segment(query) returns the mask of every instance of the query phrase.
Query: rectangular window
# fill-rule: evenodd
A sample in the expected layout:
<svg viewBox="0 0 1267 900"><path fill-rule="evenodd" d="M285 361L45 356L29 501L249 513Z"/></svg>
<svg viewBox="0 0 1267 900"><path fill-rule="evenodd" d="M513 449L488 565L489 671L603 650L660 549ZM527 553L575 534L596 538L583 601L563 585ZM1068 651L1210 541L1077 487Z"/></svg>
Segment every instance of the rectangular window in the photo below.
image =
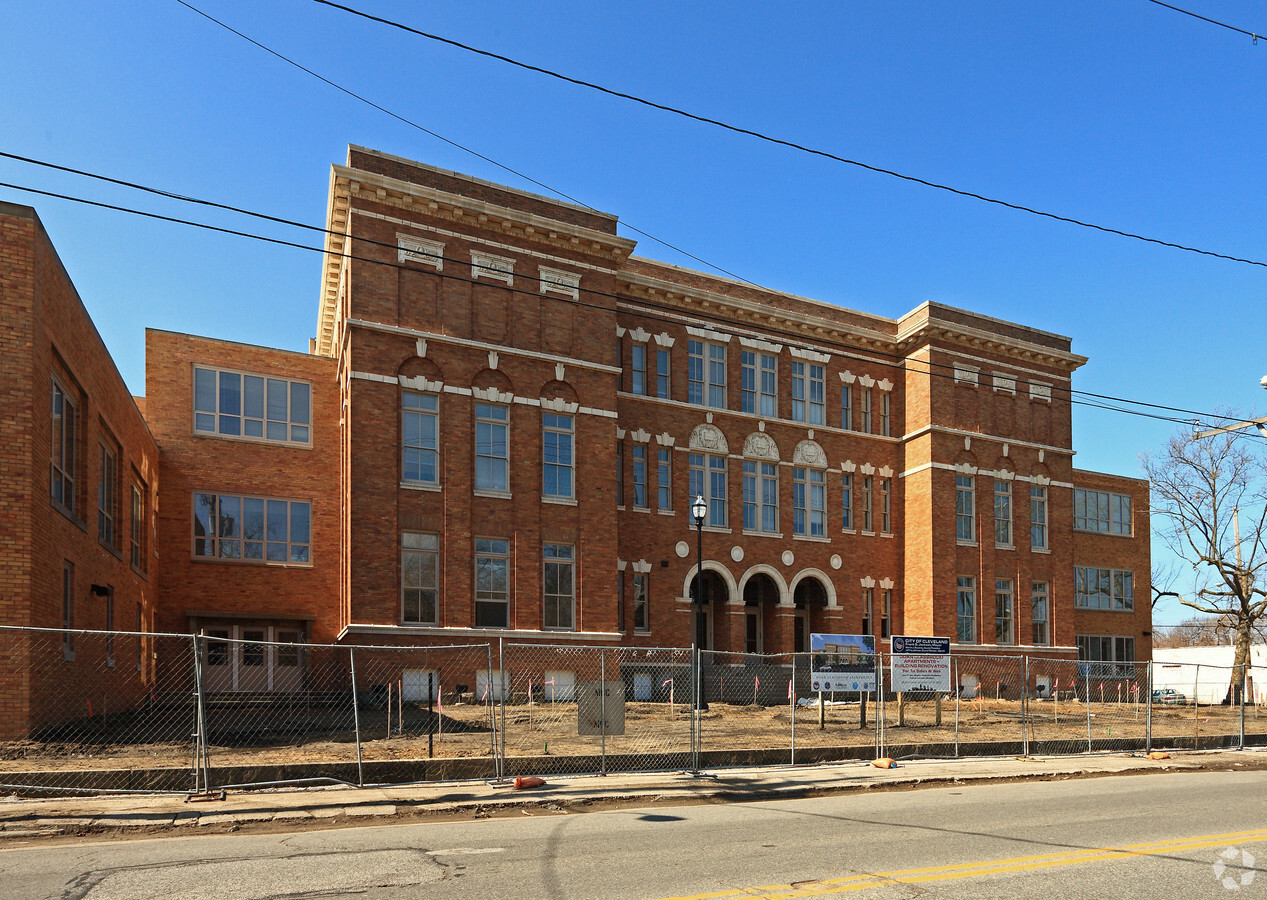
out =
<svg viewBox="0 0 1267 900"><path fill-rule="evenodd" d="M546 544L543 549L544 561L544 595L543 628L551 630L575 630L574 548L570 545Z"/></svg>
<svg viewBox="0 0 1267 900"><path fill-rule="evenodd" d="M1012 547L1012 500L1011 483L1000 479L994 479L994 526L996 546L1005 547Z"/></svg>
<svg viewBox="0 0 1267 900"><path fill-rule="evenodd" d="M1050 612L1049 600L1050 594L1048 582L1033 582L1031 589L1031 605L1032 641L1035 646L1046 646L1050 644L1049 620Z"/></svg>
<svg viewBox="0 0 1267 900"><path fill-rule="evenodd" d="M632 356L631 389L632 393L640 395L647 393L647 345L636 341L632 345Z"/></svg>
<svg viewBox="0 0 1267 900"><path fill-rule="evenodd" d="M852 389L851 384L842 383L841 390L841 427L845 430L852 430L853 424Z"/></svg>
<svg viewBox="0 0 1267 900"><path fill-rule="evenodd" d="M572 416L543 413L542 423L543 479L543 495L551 498L572 499L574 495L574 420Z"/></svg>
<svg viewBox="0 0 1267 900"><path fill-rule="evenodd" d="M1129 678L1134 676L1135 645L1133 637L1092 635L1077 635L1076 640L1079 660L1085 663L1079 667L1080 673L1092 678Z"/></svg>
<svg viewBox="0 0 1267 900"><path fill-rule="evenodd" d="M794 421L803 421L813 424L823 424L825 403L825 368L821 365L809 364L799 361L791 361L791 380L792 399L791 416Z"/></svg>
<svg viewBox="0 0 1267 900"><path fill-rule="evenodd" d="M883 604L880 624L882 629L880 635L883 639L891 637L892 606L893 590L883 590Z"/></svg>
<svg viewBox="0 0 1267 900"><path fill-rule="evenodd" d="M976 644L976 637L975 578L970 576L958 576L957 581L957 642L963 644Z"/></svg>
<svg viewBox="0 0 1267 900"><path fill-rule="evenodd" d="M807 367L808 371L808 384L806 385L808 418L804 420L811 424L825 424L825 366L810 363Z"/></svg>
<svg viewBox="0 0 1267 900"><path fill-rule="evenodd" d="M955 481L956 487L956 537L959 542L975 542L975 513L974 480L973 476L963 475L956 475Z"/></svg>
<svg viewBox="0 0 1267 900"><path fill-rule="evenodd" d="M417 624L438 625L438 594L439 536L435 534L404 532L402 536L402 556L401 561L402 583L402 623L408 625Z"/></svg>
<svg viewBox="0 0 1267 900"><path fill-rule="evenodd" d="M193 557L270 565L310 564L310 534L311 504L307 502L224 494L195 493L193 497Z"/></svg>
<svg viewBox="0 0 1267 900"><path fill-rule="evenodd" d="M1133 571L1102 568L1074 567L1074 580L1075 607L1085 609L1133 612Z"/></svg>
<svg viewBox="0 0 1267 900"><path fill-rule="evenodd" d="M73 631L75 620L74 581L74 567L72 563L64 560L63 573L63 607L62 611L63 649L64 659L68 661L74 661L74 636Z"/></svg>
<svg viewBox="0 0 1267 900"><path fill-rule="evenodd" d="M770 533L778 533L778 495L777 466L771 463L752 461L743 461L743 530Z"/></svg>
<svg viewBox="0 0 1267 900"><path fill-rule="evenodd" d="M861 633L864 635L872 635L873 615L874 589L865 587L862 591L862 628Z"/></svg>
<svg viewBox="0 0 1267 900"><path fill-rule="evenodd" d="M103 442L100 446L100 465L98 489L98 541L109 548L117 549L119 540L118 527L118 449Z"/></svg>
<svg viewBox="0 0 1267 900"><path fill-rule="evenodd" d="M649 509L647 457L647 445L639 443L635 443L632 448L632 468L633 506L639 509Z"/></svg>
<svg viewBox="0 0 1267 900"><path fill-rule="evenodd" d="M704 385L705 347L704 342L696 340L688 340L688 402L692 404L703 405L705 396Z"/></svg>
<svg viewBox="0 0 1267 900"><path fill-rule="evenodd" d="M130 538L130 562L132 567L141 572L146 572L145 541L145 533L146 489L144 483L134 479L131 494Z"/></svg>
<svg viewBox="0 0 1267 900"><path fill-rule="evenodd" d="M747 413L756 413L757 407L757 383L756 352L744 350L741 353L741 411Z"/></svg>
<svg viewBox="0 0 1267 900"><path fill-rule="evenodd" d="M438 395L406 391L401 394L402 412L401 428L402 442L402 481L430 485L438 485Z"/></svg>
<svg viewBox="0 0 1267 900"><path fill-rule="evenodd" d="M474 627L505 628L509 626L509 588L508 569L509 557L508 540L477 538L475 544L476 587L475 594Z"/></svg>
<svg viewBox="0 0 1267 900"><path fill-rule="evenodd" d="M996 644L1015 644L1014 627L1014 593L1012 579L996 579Z"/></svg>
<svg viewBox="0 0 1267 900"><path fill-rule="evenodd" d="M1047 549L1048 545L1047 528L1047 487L1031 486L1030 491L1030 535L1031 549Z"/></svg>
<svg viewBox="0 0 1267 900"><path fill-rule="evenodd" d="M662 511L668 511L672 510L671 491L671 450L667 448L658 448L657 453L657 510Z"/></svg>
<svg viewBox="0 0 1267 900"><path fill-rule="evenodd" d="M865 534L874 532L872 501L873 476L863 475L859 489L859 503L861 514L861 529Z"/></svg>
<svg viewBox="0 0 1267 900"><path fill-rule="evenodd" d="M75 510L75 488L77 429L78 424L76 407L69 394L55 379L52 383L51 410L52 434L51 442L50 495L53 502L72 514Z"/></svg>
<svg viewBox="0 0 1267 900"><path fill-rule="evenodd" d="M741 352L741 408L743 412L758 414L772 417L777 415L776 374L776 359L774 355L745 350Z"/></svg>
<svg viewBox="0 0 1267 900"><path fill-rule="evenodd" d="M727 408L726 393L726 347L721 344L708 344L708 395L707 402L710 407L723 409Z"/></svg>
<svg viewBox="0 0 1267 900"><path fill-rule="evenodd" d="M842 503L841 507L842 517L842 530L853 530L852 502L853 498L853 475L849 473L842 473L842 487L841 491Z"/></svg>
<svg viewBox="0 0 1267 900"><path fill-rule="evenodd" d="M872 405L872 392L870 388L863 388L861 395L861 414L862 418L861 427L861 431L865 433L872 433L873 416Z"/></svg>
<svg viewBox="0 0 1267 900"><path fill-rule="evenodd" d="M656 397L663 399L668 399L670 394L670 351L666 348L658 348L656 352Z"/></svg>
<svg viewBox="0 0 1267 900"><path fill-rule="evenodd" d="M713 527L727 527L726 492L726 457L692 453L689 456L690 475L689 492L692 499L701 495L709 505L709 516L707 524Z"/></svg>
<svg viewBox="0 0 1267 900"><path fill-rule="evenodd" d="M311 385L307 382L194 366L194 432L275 442L308 445L311 441Z"/></svg>
<svg viewBox="0 0 1267 900"><path fill-rule="evenodd" d="M645 574L634 574L633 610L633 626L635 632L645 632L650 631L648 593L648 582L649 576Z"/></svg>
<svg viewBox="0 0 1267 900"><path fill-rule="evenodd" d="M476 446L475 465L475 491L508 492L508 422L509 412L508 407L477 403L475 409Z"/></svg>
<svg viewBox="0 0 1267 900"><path fill-rule="evenodd" d="M881 434L885 436L891 436L891 395L888 391L881 393Z"/></svg>
<svg viewBox="0 0 1267 900"><path fill-rule="evenodd" d="M1128 536L1132 534L1131 497L1127 495L1079 489L1074 489L1074 530L1088 531Z"/></svg>
<svg viewBox="0 0 1267 900"><path fill-rule="evenodd" d="M794 513L793 528L794 534L816 537L825 536L825 494L824 473L819 470L798 467L793 469L793 509Z"/></svg>
<svg viewBox="0 0 1267 900"><path fill-rule="evenodd" d="M881 533L886 534L892 534L892 480L884 477L881 481L881 495L882 499L881 518Z"/></svg>

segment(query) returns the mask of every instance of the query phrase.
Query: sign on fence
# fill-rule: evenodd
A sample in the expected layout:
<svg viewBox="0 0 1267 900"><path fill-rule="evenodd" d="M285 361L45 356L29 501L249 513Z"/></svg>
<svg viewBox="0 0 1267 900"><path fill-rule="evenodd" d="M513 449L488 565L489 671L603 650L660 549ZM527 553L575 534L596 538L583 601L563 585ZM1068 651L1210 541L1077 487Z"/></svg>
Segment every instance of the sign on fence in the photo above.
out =
<svg viewBox="0 0 1267 900"><path fill-rule="evenodd" d="M893 636L891 662L891 689L899 693L914 692L950 692L951 668L949 650L949 638L910 636Z"/></svg>
<svg viewBox="0 0 1267 900"><path fill-rule="evenodd" d="M875 690L875 637L868 635L849 635L812 633L810 646L811 652L811 690L817 692L870 692Z"/></svg>
<svg viewBox="0 0 1267 900"><path fill-rule="evenodd" d="M625 730L625 691L622 681L595 682L578 682L576 689L578 720L578 735L623 735Z"/></svg>

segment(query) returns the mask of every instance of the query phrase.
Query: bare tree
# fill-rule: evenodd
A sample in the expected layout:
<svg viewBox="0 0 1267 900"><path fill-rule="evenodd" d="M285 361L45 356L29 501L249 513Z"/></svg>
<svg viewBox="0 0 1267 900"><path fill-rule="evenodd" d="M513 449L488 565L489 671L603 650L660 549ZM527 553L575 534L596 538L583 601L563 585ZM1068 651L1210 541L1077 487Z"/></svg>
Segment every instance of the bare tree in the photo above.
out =
<svg viewBox="0 0 1267 900"><path fill-rule="evenodd" d="M1256 624L1267 610L1267 584L1261 576L1267 560L1265 523L1267 519L1267 472L1260 457L1250 451L1244 438L1231 433L1202 438L1181 432L1171 438L1159 456L1144 455L1144 469L1151 482L1155 530L1170 549L1191 564L1196 575L1191 596L1180 596L1180 603L1207 615L1224 618L1235 632L1235 651L1232 689L1237 698L1242 690ZM1240 527L1241 516L1249 523L1244 535Z"/></svg>
<svg viewBox="0 0 1267 900"><path fill-rule="evenodd" d="M1236 622L1232 616L1192 616L1168 627L1154 627L1152 644L1155 649L1163 649L1234 644L1237 636ZM1252 630L1254 640L1259 643L1267 643L1267 619L1256 622Z"/></svg>

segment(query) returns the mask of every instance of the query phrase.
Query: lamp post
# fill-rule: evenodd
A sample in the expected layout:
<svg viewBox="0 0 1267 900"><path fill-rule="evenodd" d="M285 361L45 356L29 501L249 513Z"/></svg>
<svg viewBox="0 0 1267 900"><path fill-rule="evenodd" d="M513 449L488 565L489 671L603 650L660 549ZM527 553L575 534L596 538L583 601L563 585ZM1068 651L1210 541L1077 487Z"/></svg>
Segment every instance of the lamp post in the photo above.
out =
<svg viewBox="0 0 1267 900"><path fill-rule="evenodd" d="M696 659L698 684L695 696L695 708L702 711L709 709L704 694L703 659L702 655L706 623L704 609L702 566L702 529L708 510L708 506L702 495L697 495L691 506L691 514L697 530L697 570L695 580L696 626Z"/></svg>

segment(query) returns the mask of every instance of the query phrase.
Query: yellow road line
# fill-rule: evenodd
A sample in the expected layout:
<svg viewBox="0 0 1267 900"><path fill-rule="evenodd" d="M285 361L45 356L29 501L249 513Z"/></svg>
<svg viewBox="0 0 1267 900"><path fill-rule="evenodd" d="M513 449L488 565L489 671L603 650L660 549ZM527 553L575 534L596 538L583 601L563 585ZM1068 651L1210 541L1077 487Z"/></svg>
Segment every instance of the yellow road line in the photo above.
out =
<svg viewBox="0 0 1267 900"><path fill-rule="evenodd" d="M1046 854L856 875L827 880L817 880L804 889L788 884L758 886L669 898L663 900L789 900L835 893L855 892L887 883L916 883L941 880L948 880L1120 859L1169 851L1178 851L1225 845L1231 843L1254 843L1267 841L1267 828L1172 839L1102 848L1091 848Z"/></svg>

